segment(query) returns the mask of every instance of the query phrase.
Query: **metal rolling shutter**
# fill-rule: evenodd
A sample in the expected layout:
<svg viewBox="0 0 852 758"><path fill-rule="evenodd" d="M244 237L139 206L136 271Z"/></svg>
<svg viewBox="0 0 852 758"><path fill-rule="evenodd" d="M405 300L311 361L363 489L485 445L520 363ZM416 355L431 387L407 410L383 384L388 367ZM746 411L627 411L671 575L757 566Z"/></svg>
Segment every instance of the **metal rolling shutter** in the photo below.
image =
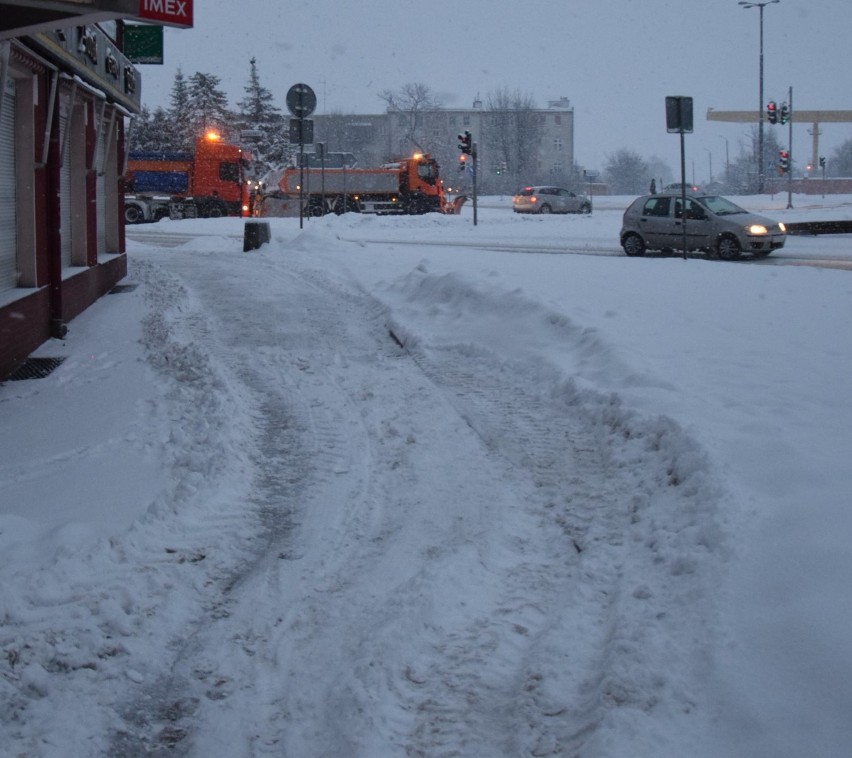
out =
<svg viewBox="0 0 852 758"><path fill-rule="evenodd" d="M3 98L2 119L0 123L0 292L15 288L18 282L17 250L16 206L15 120L16 118L14 81L9 77L6 87L6 91L0 94Z"/></svg>

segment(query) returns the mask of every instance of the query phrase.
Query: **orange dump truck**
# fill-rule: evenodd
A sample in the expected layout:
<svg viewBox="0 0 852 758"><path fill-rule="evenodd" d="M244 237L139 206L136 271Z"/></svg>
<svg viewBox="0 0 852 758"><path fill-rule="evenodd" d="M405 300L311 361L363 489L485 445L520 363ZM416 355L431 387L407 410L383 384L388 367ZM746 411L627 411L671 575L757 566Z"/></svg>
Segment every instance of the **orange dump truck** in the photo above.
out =
<svg viewBox="0 0 852 758"><path fill-rule="evenodd" d="M248 192L246 173L248 155L237 146L223 142L217 134L211 132L196 141L194 152L133 152L129 154L125 182L125 219L127 223L139 223L158 220L166 216L174 218L236 216L248 214Z"/></svg>
<svg viewBox="0 0 852 758"><path fill-rule="evenodd" d="M454 213L455 205L446 203L437 163L430 155L417 155L375 168L343 168L289 167L270 172L262 186L258 212L261 216L298 215L300 199L304 215L317 216L333 213L353 212L383 214L421 214L429 212Z"/></svg>

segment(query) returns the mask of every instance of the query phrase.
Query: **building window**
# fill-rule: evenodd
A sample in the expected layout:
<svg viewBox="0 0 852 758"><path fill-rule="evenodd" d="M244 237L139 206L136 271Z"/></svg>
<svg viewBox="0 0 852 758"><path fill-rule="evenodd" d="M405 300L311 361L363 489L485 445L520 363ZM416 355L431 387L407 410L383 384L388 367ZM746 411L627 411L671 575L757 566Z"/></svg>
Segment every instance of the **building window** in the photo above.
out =
<svg viewBox="0 0 852 758"><path fill-rule="evenodd" d="M561 114L555 114L555 124L560 125L562 124Z"/></svg>
<svg viewBox="0 0 852 758"><path fill-rule="evenodd" d="M466 126L470 126L471 122L471 119L469 115L464 115L463 118L463 125Z"/></svg>
<svg viewBox="0 0 852 758"><path fill-rule="evenodd" d="M553 144L554 151L559 152L563 151L564 145L562 138L555 138Z"/></svg>

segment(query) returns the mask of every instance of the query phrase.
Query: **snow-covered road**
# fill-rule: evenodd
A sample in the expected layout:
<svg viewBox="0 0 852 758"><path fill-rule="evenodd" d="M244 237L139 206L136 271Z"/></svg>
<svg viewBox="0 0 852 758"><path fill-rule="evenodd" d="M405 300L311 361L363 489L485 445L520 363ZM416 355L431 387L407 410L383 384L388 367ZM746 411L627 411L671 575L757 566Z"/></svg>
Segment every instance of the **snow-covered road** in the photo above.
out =
<svg viewBox="0 0 852 758"><path fill-rule="evenodd" d="M584 217L516 218L504 208L485 209L483 226L472 229L469 217L341 218L272 221L273 241L243 254L238 218L165 223L131 232L129 288L102 299L70 324L69 336L38 351L66 359L47 379L0 386L2 508L0 520L0 753L36 758L167 755L379 758L405 756L644 758L835 758L849 742L852 670L848 493L852 414L845 400L850 361L848 272L697 260L547 254L561 245L591 252L618 232L615 210ZM789 252L805 259L848 253L848 239L789 240ZM486 249L496 242L525 253Z"/></svg>

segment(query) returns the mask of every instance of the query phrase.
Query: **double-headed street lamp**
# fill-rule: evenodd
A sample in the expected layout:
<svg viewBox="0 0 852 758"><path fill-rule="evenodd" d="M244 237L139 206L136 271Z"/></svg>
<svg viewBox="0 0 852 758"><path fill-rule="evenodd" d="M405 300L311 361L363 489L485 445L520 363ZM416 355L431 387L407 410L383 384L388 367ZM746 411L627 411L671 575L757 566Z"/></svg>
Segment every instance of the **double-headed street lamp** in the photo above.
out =
<svg viewBox="0 0 852 758"><path fill-rule="evenodd" d="M763 27L763 14L765 5L781 2L778 0L766 0L762 2L752 2L745 0L740 0L739 5L745 8L759 7L759 95L758 118L758 192L762 194L764 187L765 158L764 153L764 120L763 116L764 82Z"/></svg>

